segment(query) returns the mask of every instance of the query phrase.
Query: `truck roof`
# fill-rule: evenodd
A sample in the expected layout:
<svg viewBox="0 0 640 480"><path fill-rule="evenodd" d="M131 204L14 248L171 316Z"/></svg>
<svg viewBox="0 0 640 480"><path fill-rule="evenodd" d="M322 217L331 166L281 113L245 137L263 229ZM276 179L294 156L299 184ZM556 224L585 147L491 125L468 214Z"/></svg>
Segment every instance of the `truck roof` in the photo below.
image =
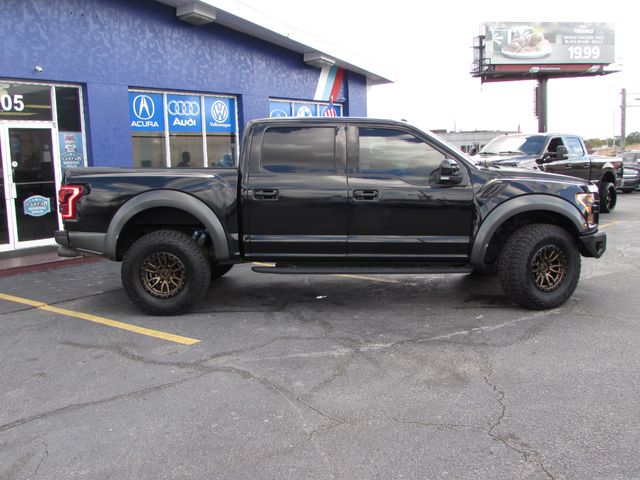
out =
<svg viewBox="0 0 640 480"><path fill-rule="evenodd" d="M357 123L385 124L415 127L405 122L387 119L364 117L277 117L275 118L269 118L255 119L248 122L248 124L275 123L318 124L326 123L330 124Z"/></svg>

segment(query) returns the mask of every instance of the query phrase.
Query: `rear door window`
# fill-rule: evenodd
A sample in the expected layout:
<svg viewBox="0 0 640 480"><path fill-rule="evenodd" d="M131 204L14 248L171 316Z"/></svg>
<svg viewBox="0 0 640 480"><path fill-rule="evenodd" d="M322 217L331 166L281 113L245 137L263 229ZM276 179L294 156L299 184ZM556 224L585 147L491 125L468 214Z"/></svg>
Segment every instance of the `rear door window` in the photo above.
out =
<svg viewBox="0 0 640 480"><path fill-rule="evenodd" d="M573 137L566 137L566 144L568 151L570 157L581 157L585 155L584 149L583 148L582 143L579 138Z"/></svg>
<svg viewBox="0 0 640 480"><path fill-rule="evenodd" d="M329 174L336 172L335 151L335 127L271 127L265 131L262 147L260 164L262 169L276 173L309 174L316 174L320 173Z"/></svg>

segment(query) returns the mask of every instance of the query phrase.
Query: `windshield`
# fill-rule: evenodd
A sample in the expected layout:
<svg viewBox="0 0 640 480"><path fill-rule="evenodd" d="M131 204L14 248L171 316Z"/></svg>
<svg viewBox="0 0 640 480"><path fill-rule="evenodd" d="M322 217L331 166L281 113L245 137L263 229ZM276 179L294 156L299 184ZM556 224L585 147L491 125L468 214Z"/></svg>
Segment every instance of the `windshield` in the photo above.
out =
<svg viewBox="0 0 640 480"><path fill-rule="evenodd" d="M517 154L536 155L541 153L545 143L545 137L540 135L527 136L517 135L505 135L497 137L483 147L479 154L483 155L502 154Z"/></svg>

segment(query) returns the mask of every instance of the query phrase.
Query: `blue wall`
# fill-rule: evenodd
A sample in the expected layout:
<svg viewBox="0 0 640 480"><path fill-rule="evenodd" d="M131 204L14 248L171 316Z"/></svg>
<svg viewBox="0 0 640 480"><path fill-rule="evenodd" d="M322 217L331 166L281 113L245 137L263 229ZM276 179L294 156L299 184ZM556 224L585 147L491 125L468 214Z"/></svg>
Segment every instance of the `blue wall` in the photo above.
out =
<svg viewBox="0 0 640 480"><path fill-rule="evenodd" d="M3 0L0 21L0 77L34 81L79 83L84 85L86 122L90 165L130 166L132 156L129 126L128 89L132 87L166 90L181 90L239 95L239 125L253 118L267 117L269 113L268 97L312 100L321 70L303 64L302 55L215 24L196 27L176 19L176 9L153 0ZM352 116L366 116L366 81L363 76L347 71L340 96L346 97L345 112ZM36 64L43 67L43 72L37 74L33 69Z"/></svg>

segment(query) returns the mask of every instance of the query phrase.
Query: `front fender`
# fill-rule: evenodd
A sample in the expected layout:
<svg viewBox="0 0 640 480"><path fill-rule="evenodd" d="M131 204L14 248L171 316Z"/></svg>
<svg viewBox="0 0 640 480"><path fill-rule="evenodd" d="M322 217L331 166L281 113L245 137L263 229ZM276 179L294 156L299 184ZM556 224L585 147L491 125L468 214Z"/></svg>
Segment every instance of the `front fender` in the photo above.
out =
<svg viewBox="0 0 640 480"><path fill-rule="evenodd" d="M135 196L122 205L111 220L107 232L105 242L105 256L112 260L116 260L116 250L120 233L130 219L140 212L153 208L164 207L176 208L188 212L199 220L205 227L212 241L216 258L220 260L229 258L229 249L226 232L220 220L208 206L198 199L188 194L172 190L155 190Z"/></svg>
<svg viewBox="0 0 640 480"><path fill-rule="evenodd" d="M587 228L584 224L584 219L581 213L577 208L567 201L558 197L538 194L531 194L517 197L504 202L490 212L480 226L474 240L470 260L472 265L479 267L483 266L487 249L498 228L515 215L530 211L552 212L563 216L573 224L577 232L582 233L587 232Z"/></svg>

